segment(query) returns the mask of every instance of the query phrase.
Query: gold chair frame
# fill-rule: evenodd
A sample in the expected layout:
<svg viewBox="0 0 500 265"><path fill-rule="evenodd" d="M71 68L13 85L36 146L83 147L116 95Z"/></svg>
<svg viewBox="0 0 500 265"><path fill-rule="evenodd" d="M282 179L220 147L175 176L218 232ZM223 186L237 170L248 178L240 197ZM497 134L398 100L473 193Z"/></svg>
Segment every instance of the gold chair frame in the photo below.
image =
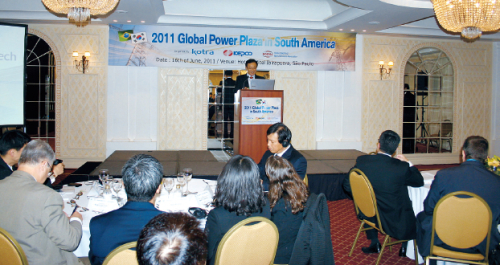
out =
<svg viewBox="0 0 500 265"><path fill-rule="evenodd" d="M28 261L26 256L23 250L17 241L5 230L1 228L0 229L0 236L4 237L12 246L15 252L17 252L19 259L20 263L17 263L23 265L28 265ZM3 265L2 259L0 256L0 263L2 263Z"/></svg>
<svg viewBox="0 0 500 265"><path fill-rule="evenodd" d="M491 233L492 217L491 210L488 204L478 195L470 192L458 191L446 195L439 200L434 209L431 236L430 255L425 258L426 265L429 264L430 259L465 263L472 264L483 264L488 265L488 257ZM462 224L466 224L469 218L472 222L469 227L475 227L487 231L477 231L473 233L468 229L461 228L452 230L455 236L466 233L475 235L476 238L469 237L459 241L454 241L447 240L449 234L442 230L440 238L443 242L452 247L466 249L474 246L482 242L487 237L485 255L448 250L434 245L435 234L441 230L436 230L436 226L441 226L437 223L440 219L440 211L446 211L439 208L450 207L450 203L463 204L459 207L455 207L454 212L461 208L462 212L456 213L460 216L447 217L453 219ZM478 211L482 211L482 214L487 215L481 218L475 214L470 214L473 210ZM457 197L461 195L470 196L466 198ZM449 214L443 214L443 216L449 216ZM462 205L465 203L469 203L469 205ZM452 257L454 256L459 256L462 258ZM485 208L480 209L481 206Z"/></svg>
<svg viewBox="0 0 500 265"><path fill-rule="evenodd" d="M107 255L105 261L104 259L103 265L106 265L113 261L111 260L116 256L124 251L131 249L129 248L134 248L137 246L137 242L135 241L133 242L126 243L116 248ZM137 257L134 264L138 264ZM130 250L131 251L135 252L136 251Z"/></svg>
<svg viewBox="0 0 500 265"><path fill-rule="evenodd" d="M271 253L272 257L271 257L269 265L273 265L279 240L279 234L278 230L276 226L273 222L266 218L262 217L252 217L241 221L234 225L224 236L220 242L218 246L216 254L215 265L221 265L221 257L223 253L226 242L231 239L231 237L233 234L241 229L247 228L249 233L251 228L256 229L260 228L262 226L270 226L274 232L274 238L272 238L273 234L265 234L265 241L271 240L275 240L273 249ZM257 224L249 225L247 224L258 222ZM253 264L251 259L248 264ZM250 251L249 249L245 249L245 251Z"/></svg>
<svg viewBox="0 0 500 265"><path fill-rule="evenodd" d="M391 237L383 230L379 216L376 197L370 182L364 173L360 170L354 167L349 173L349 179L351 186L354 204L357 216L361 223L354 242L348 256L351 257L361 232L366 230L375 229L382 233L385 237L379 254L376 263L378 265L380 261L385 248L387 245L392 253L392 245L398 244L410 240L403 240L391 241ZM376 217L377 221L377 224L365 219L359 219L360 211L367 217ZM415 240L414 239L415 264L418 265L418 254ZM364 224L367 224L371 227L363 228ZM357 181L357 184L352 184Z"/></svg>

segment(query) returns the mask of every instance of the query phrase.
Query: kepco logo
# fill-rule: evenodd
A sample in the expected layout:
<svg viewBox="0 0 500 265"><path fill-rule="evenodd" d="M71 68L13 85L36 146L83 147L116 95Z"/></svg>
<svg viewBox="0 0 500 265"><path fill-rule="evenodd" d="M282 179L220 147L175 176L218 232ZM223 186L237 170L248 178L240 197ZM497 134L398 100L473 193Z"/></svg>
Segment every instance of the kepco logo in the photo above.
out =
<svg viewBox="0 0 500 265"><path fill-rule="evenodd" d="M223 53L225 56L232 56L233 54L234 53L230 50L224 50Z"/></svg>
<svg viewBox="0 0 500 265"><path fill-rule="evenodd" d="M234 51L234 55L237 56L249 56L253 55L253 53L249 51Z"/></svg>

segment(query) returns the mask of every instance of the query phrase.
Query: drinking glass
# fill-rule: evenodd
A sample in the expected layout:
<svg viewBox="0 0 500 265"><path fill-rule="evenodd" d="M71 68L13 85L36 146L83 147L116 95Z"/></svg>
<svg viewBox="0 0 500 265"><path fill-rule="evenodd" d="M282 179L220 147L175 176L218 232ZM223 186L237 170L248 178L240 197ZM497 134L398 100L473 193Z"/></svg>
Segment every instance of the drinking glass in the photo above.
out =
<svg viewBox="0 0 500 265"><path fill-rule="evenodd" d="M98 177L99 175L99 180L102 182L100 183L104 185L104 182L108 179L109 175L109 173L108 169L100 169L99 172Z"/></svg>
<svg viewBox="0 0 500 265"><path fill-rule="evenodd" d="M178 184L180 187L181 194L184 196L188 194L184 192L185 181L185 177L183 173L182 172L177 174L177 180Z"/></svg>
<svg viewBox="0 0 500 265"><path fill-rule="evenodd" d="M174 179L172 178L164 178L164 182L163 183L164 187L168 192L168 197L169 197L172 190L173 190L174 184Z"/></svg>
<svg viewBox="0 0 500 265"><path fill-rule="evenodd" d="M188 186L189 182L192 178L192 169L190 168L184 168L182 172L184 174L186 185L186 194L194 194L197 192L190 192Z"/></svg>
<svg viewBox="0 0 500 265"><path fill-rule="evenodd" d="M115 192L117 197L118 197L118 193L120 192L123 187L123 185L122 180L118 179L116 179L112 181L112 187Z"/></svg>

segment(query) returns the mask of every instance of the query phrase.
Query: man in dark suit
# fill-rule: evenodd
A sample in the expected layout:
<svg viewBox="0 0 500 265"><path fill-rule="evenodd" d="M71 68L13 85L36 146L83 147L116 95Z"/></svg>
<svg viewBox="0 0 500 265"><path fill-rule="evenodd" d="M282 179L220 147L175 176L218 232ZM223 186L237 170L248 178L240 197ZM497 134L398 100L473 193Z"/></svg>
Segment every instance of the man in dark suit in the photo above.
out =
<svg viewBox="0 0 500 265"><path fill-rule="evenodd" d="M357 158L355 167L363 171L371 183L377 200L379 215L384 231L392 237L401 240L416 238L416 219L408 193L407 186L420 187L424 185L424 181L422 176L418 169L402 154L398 155L394 159L392 156L395 152L400 142L400 138L398 134L390 130L386 130L380 135L377 146L377 155L365 155ZM367 238L372 241L369 247L363 247L362 252L367 253L380 253L380 244L378 238L378 232L374 228L366 231ZM399 256L406 256L406 241L400 250ZM344 184L346 191L351 192L348 180Z"/></svg>
<svg viewBox="0 0 500 265"><path fill-rule="evenodd" d="M127 161L122 170L123 181L128 201L124 206L117 210L92 218L89 226L91 235L90 242L89 260L94 265L101 264L109 253L117 247L123 244L137 240L142 229L150 220L162 212L156 209L154 205L157 196L160 192L163 175L163 168L156 158L149 155L139 154Z"/></svg>
<svg viewBox="0 0 500 265"><path fill-rule="evenodd" d="M246 71L247 69L247 74L237 76L235 92L241 89L248 89L250 86L251 80L256 79L265 79L264 77L256 75L258 64L258 62L254 59L250 59L246 61L245 66Z"/></svg>
<svg viewBox="0 0 500 265"><path fill-rule="evenodd" d="M233 71L231 70L224 70L224 80L219 82L219 86L223 86L221 85L224 84L224 90L222 93L222 87L217 89L219 93L223 95L224 111L224 121L228 122L224 125L224 138L233 138L234 132L234 108L235 94L237 90L235 86L237 82L232 79Z"/></svg>
<svg viewBox="0 0 500 265"><path fill-rule="evenodd" d="M13 166L17 164L20 158L22 152L27 143L31 140L29 136L23 132L16 130L12 130L4 133L0 140L0 180L6 177L11 175L13 171Z"/></svg>
<svg viewBox="0 0 500 265"><path fill-rule="evenodd" d="M268 149L263 155L261 160L258 165L260 172L260 178L262 179L264 188L267 191L269 188L269 179L265 172L265 165L267 161L267 158L273 155L276 155L286 159L293 165L295 170L301 179L304 179L306 174L307 168L307 161L303 155L292 147L291 143L292 137L292 133L286 125L282 123L276 123L269 127L267 131L267 143Z"/></svg>
<svg viewBox="0 0 500 265"><path fill-rule="evenodd" d="M459 166L440 170L436 175L429 192L424 202L424 210L417 215L417 238L418 250L423 257L428 256L430 252L430 247L433 212L438 201L447 194L457 191L465 191L475 193L484 199L488 204L492 213L492 221L490 245L490 250L495 248L500 243L500 235L497 227L500 221L500 177L486 169L483 163L488 154L488 141L484 138L480 136L470 136L465 141L463 145L461 154L463 163ZM462 252L477 253L485 254L486 238L482 243L470 249L461 249ZM453 250L455 250L445 244L436 235L434 244L441 247Z"/></svg>

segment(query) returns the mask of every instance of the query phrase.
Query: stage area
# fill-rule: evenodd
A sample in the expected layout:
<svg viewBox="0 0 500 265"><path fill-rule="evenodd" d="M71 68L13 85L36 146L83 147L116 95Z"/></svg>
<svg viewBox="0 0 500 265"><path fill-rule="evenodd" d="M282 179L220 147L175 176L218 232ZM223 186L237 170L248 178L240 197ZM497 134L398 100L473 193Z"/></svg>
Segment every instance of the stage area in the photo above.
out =
<svg viewBox="0 0 500 265"><path fill-rule="evenodd" d="M92 180L97 180L98 169L108 169L111 175L115 177L121 177L121 170L126 161L131 157L137 154L148 154L158 159L163 166L165 176L174 176L184 168L193 168L193 178L200 178L216 180L230 156L222 155L218 152L208 151L116 151L103 162L88 162L74 172L63 180L63 184L74 182ZM308 162L307 174L308 178L310 191L314 193L324 193L329 201L333 201L347 198L342 189L342 183L350 169L354 166L357 157L366 153L355 150L300 150Z"/></svg>

